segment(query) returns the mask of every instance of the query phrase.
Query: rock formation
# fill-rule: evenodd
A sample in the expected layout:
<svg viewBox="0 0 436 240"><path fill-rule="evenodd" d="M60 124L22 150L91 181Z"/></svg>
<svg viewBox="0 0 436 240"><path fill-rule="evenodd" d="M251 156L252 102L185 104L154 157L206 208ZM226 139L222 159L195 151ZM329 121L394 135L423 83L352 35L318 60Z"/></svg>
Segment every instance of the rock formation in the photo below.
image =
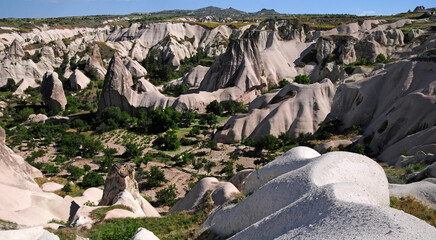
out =
<svg viewBox="0 0 436 240"><path fill-rule="evenodd" d="M88 60L85 69L87 71L89 71L90 68L94 68L97 72L98 76L100 79L104 79L106 74L106 70L103 66L103 64L99 48L97 44L95 44L92 49L92 51L91 55Z"/></svg>
<svg viewBox="0 0 436 240"><path fill-rule="evenodd" d="M75 69L73 73L70 78L70 88L73 90L77 91L85 89L87 87L91 80L84 74L78 69Z"/></svg>
<svg viewBox="0 0 436 240"><path fill-rule="evenodd" d="M333 118L338 117L343 123L343 128L348 128L354 125L363 125L364 132L363 141L368 144L374 153L381 153L378 159L394 165L403 150L407 150L411 155L435 142L431 134L434 130L433 124L436 117L436 112L434 105L436 98L433 96L436 80L433 70L436 66L434 62L410 61L405 60L394 64L384 73L353 83L346 84L339 87L334 98L331 112L327 118Z"/></svg>
<svg viewBox="0 0 436 240"><path fill-rule="evenodd" d="M252 103L247 114L242 114L236 115L229 119L222 130L215 135L216 140L222 142L234 142L249 137L255 140L266 134L271 134L277 136L283 132L288 132L294 137L298 137L300 133L312 133L316 131L319 123L323 122L325 118L330 111L331 105L335 91L335 87L328 79L319 83L304 85L293 83L289 84L279 91L271 94L266 97L261 96L259 100Z"/></svg>
<svg viewBox="0 0 436 240"><path fill-rule="evenodd" d="M311 158L304 151L311 152L303 149L300 154L309 158L301 159L296 155L290 153L280 159L282 164L271 162L270 168L279 171L286 162L288 171L271 179L264 185L255 191L242 202L221 207L214 211L200 228L199 232L207 229L219 236L225 236L234 235L229 239L289 239L293 238L302 239L344 239L358 236L363 239L425 239L435 236L436 230L425 222L403 212L389 207L389 198L388 183L383 169L374 161L362 155L344 152L334 152Z"/></svg>
<svg viewBox="0 0 436 240"><path fill-rule="evenodd" d="M192 69L180 79L175 81L170 82L170 84L173 84L178 85L183 84L189 87L199 87L209 69L209 67L198 65Z"/></svg>
<svg viewBox="0 0 436 240"><path fill-rule="evenodd" d="M147 70L140 64L136 61L130 58L126 58L124 61L124 63L126 67L132 75L133 76L138 77L142 77L147 75Z"/></svg>
<svg viewBox="0 0 436 240"><path fill-rule="evenodd" d="M24 56L24 51L20 43L15 39L12 43L9 49L7 56L10 58L20 58Z"/></svg>
<svg viewBox="0 0 436 240"><path fill-rule="evenodd" d="M159 240L159 238L154 235L153 232L150 231L144 228L138 228L134 235L131 239L132 240Z"/></svg>
<svg viewBox="0 0 436 240"><path fill-rule="evenodd" d="M36 227L24 229L14 230L0 231L0 239L17 240L59 240L59 237L52 233L46 230L41 226L40 227Z"/></svg>
<svg viewBox="0 0 436 240"><path fill-rule="evenodd" d="M42 99L49 110L65 109L67 102L63 88L62 82L58 79L58 76L56 72L50 73L48 72L44 75L40 90L42 94Z"/></svg>
<svg viewBox="0 0 436 240"><path fill-rule="evenodd" d="M236 198L240 193L232 183L226 182L220 182L215 178L211 177L207 177L202 179L187 193L185 197L181 199L170 209L170 213L174 212L194 210L199 205L206 194L210 194L214 205L217 206L221 205Z"/></svg>
<svg viewBox="0 0 436 240"><path fill-rule="evenodd" d="M138 185L134 177L134 171L129 165L124 165L114 164L110 169L107 177L105 183L104 187L103 196L98 206L117 205L123 205L128 207L133 210L131 211L139 217L159 217L160 215L154 208L150 203L149 203L140 195Z"/></svg>

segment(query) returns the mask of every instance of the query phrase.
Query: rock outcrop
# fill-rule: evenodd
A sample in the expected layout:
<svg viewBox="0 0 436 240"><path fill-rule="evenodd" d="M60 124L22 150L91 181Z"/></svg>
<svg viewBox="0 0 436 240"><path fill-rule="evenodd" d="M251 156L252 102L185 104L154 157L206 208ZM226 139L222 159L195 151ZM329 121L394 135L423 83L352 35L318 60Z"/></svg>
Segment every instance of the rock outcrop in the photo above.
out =
<svg viewBox="0 0 436 240"><path fill-rule="evenodd" d="M150 231L144 228L138 228L134 235L131 239L132 240L159 240L159 238L154 235L153 232Z"/></svg>
<svg viewBox="0 0 436 240"><path fill-rule="evenodd" d="M104 79L107 71L106 70L103 65L103 64L99 48L100 47L96 44L95 44L92 49L92 51L91 55L88 60L85 69L87 71L89 71L90 68L94 68L97 72L98 76L100 79Z"/></svg>
<svg viewBox="0 0 436 240"><path fill-rule="evenodd" d="M312 133L317 130L319 123L323 122L330 110L335 91L335 87L330 80L326 80L319 83L308 85L304 85L293 83L287 85L279 91L265 97L261 96L259 101L255 100L252 104L248 113L236 115L229 119L222 130L217 133L214 138L220 142L234 142L249 137L255 140L266 134L271 134L277 136L281 133L286 132L290 133L294 137L298 137L300 133Z"/></svg>
<svg viewBox="0 0 436 240"><path fill-rule="evenodd" d="M20 43L15 39L12 43L7 54L8 58L20 58L24 56L24 51Z"/></svg>
<svg viewBox="0 0 436 240"><path fill-rule="evenodd" d="M160 215L154 208L150 203L149 203L140 195L138 185L134 177L135 172L130 166L124 165L114 164L110 169L107 177L105 183L104 187L103 196L98 206L121 205L129 207L132 211L138 217L159 217Z"/></svg>
<svg viewBox="0 0 436 240"><path fill-rule="evenodd" d="M58 76L56 72L50 73L48 72L44 75L40 90L42 94L42 99L49 110L65 109L67 102L63 88L62 82L58 79Z"/></svg>
<svg viewBox="0 0 436 240"><path fill-rule="evenodd" d="M85 89L87 87L91 80L84 74L78 69L75 69L73 73L70 78L70 88L73 90L77 91Z"/></svg>
<svg viewBox="0 0 436 240"><path fill-rule="evenodd" d="M240 193L237 189L232 183L226 182L220 182L215 178L211 177L207 177L202 179L188 192L186 196L178 201L170 210L171 214L173 212L194 210L199 205L206 194L210 194L214 205L219 206L227 202L232 200L237 197Z"/></svg>
<svg viewBox="0 0 436 240"><path fill-rule="evenodd" d="M199 87L209 69L209 67L198 65L191 70L184 76L180 79L174 82L173 84L180 85L178 84L183 84L189 87Z"/></svg>
<svg viewBox="0 0 436 240"><path fill-rule="evenodd" d="M389 207L389 198L388 183L383 169L374 161L362 155L345 152L332 152L317 157L302 159L290 153L283 157L280 161L288 166L288 171L272 179L255 191L242 202L221 207L214 211L200 228L200 231L208 230L220 236L234 235L229 239L345 239L358 236L363 239L422 239L433 238L436 230L425 222L403 212ZM278 164L273 161L265 166L280 170L283 164ZM303 156L307 155L302 151Z"/></svg>
<svg viewBox="0 0 436 240"><path fill-rule="evenodd" d="M59 240L59 237L52 233L46 230L41 226L40 227L36 227L24 229L14 230L0 231L0 239L15 240Z"/></svg>
<svg viewBox="0 0 436 240"><path fill-rule="evenodd" d="M124 63L126 67L132 75L133 76L138 77L142 77L147 75L147 70L140 64L136 61L130 58L126 58L124 61Z"/></svg>
<svg viewBox="0 0 436 240"><path fill-rule="evenodd" d="M434 120L436 116L436 110L434 106L436 98L433 94L436 86L436 76L433 70L436 66L435 62L411 61L404 60L394 64L384 73L353 83L349 83L339 87L334 98L331 112L327 118L338 117L343 123L343 128L348 128L354 125L363 125L364 132L363 141L368 144L373 153L380 153L379 159L390 164L395 164L401 153L406 150L411 154L424 149L435 143L435 139L432 135Z"/></svg>

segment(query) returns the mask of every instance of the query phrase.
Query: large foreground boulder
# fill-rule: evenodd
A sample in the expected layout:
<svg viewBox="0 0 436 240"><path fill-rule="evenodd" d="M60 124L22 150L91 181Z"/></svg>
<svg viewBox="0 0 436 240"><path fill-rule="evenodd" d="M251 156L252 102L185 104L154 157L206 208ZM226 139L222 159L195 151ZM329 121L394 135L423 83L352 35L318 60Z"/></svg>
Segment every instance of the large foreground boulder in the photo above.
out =
<svg viewBox="0 0 436 240"><path fill-rule="evenodd" d="M43 79L40 90L42 94L42 99L45 103L48 109L54 111L60 109L64 110L67 103L67 100L64 91L62 82L58 79L58 74L54 72L52 73L47 72L44 76Z"/></svg>
<svg viewBox="0 0 436 240"><path fill-rule="evenodd" d="M363 239L430 239L435 237L436 229L425 222L403 212L389 207L389 197L388 184L384 171L377 163L363 155L345 152L332 152L317 157L309 158L304 154L300 160L297 153L289 153L287 157L279 159L282 164L271 162L267 168L279 170L285 162L289 171L275 177L255 191L242 202L221 207L212 212L199 231L207 230L220 236L226 236L233 235L231 239L347 239L357 237Z"/></svg>
<svg viewBox="0 0 436 240"><path fill-rule="evenodd" d="M130 208L134 214L138 217L159 217L160 215L153 206L140 195L138 185L134 177L135 172L130 166L126 165L115 164L110 168L104 187L103 196L98 206L122 205Z"/></svg>

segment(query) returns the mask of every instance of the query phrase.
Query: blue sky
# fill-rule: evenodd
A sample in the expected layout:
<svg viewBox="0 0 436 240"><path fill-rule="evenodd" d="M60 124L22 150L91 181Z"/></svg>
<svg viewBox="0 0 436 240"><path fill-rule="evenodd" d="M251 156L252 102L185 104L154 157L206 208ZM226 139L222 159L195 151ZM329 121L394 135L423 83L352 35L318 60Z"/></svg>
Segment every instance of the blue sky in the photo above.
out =
<svg viewBox="0 0 436 240"><path fill-rule="evenodd" d="M411 1L409 0L367 0L363 1L341 0L334 1L324 0L215 0L208 1L204 0L0 0L0 18L11 17L29 17L33 18L46 17L77 16L109 14L126 14L134 12L148 12L172 9L195 9L210 6L215 6L223 8L232 7L236 9L251 12L258 11L263 8L272 8L281 13L296 13L294 14L309 13L315 14L322 13L346 13L360 15L389 15L414 9L418 5L422 5L426 7L436 7L436 0Z"/></svg>

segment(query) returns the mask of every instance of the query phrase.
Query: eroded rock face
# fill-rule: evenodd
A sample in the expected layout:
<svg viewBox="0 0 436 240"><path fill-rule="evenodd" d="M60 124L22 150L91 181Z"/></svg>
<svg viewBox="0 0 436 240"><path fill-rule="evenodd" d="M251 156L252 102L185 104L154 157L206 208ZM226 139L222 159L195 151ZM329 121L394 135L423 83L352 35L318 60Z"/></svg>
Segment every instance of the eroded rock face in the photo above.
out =
<svg viewBox="0 0 436 240"><path fill-rule="evenodd" d="M160 217L159 213L140 195L138 185L134 177L135 172L130 166L126 165L114 164L109 171L108 175L106 179L104 187L103 196L98 206L117 205L123 205L128 207L132 209L132 212L136 214L141 217Z"/></svg>
<svg viewBox="0 0 436 240"><path fill-rule="evenodd" d="M399 198L403 197L404 198L411 196L415 198L428 206L433 207L431 208L436 208L436 178L428 178L421 181L407 184L390 184L389 186L390 196L393 196Z"/></svg>
<svg viewBox="0 0 436 240"><path fill-rule="evenodd" d="M434 132L436 128L432 126L436 117L436 110L434 106L436 99L433 94L436 88L436 77L434 70L436 66L435 62L411 61L399 61L388 68L386 72L354 83L345 84L339 87L334 98L331 112L327 118L339 117L345 129L355 125L362 125L364 130L364 140L374 153L380 153L379 159L390 164L395 164L402 151L406 150L411 154L434 145L435 141Z"/></svg>
<svg viewBox="0 0 436 240"><path fill-rule="evenodd" d="M363 155L345 152L332 152L320 156L316 154L311 156L305 155L309 150L302 149L302 155L296 154L288 154L263 167L269 168L268 173L275 169L278 174L274 175L269 178L265 175L266 184L256 190L242 202L221 207L214 211L200 228L199 232L207 229L220 236L226 236L233 235L231 239L332 239L346 239L354 237L358 234L362 239L421 239L432 238L436 232L434 228L423 221L405 213L389 207L389 197L388 184L384 171L377 163ZM280 172L284 163L287 167L285 171ZM257 176L254 172L249 178ZM251 180L247 179L245 185Z"/></svg>
<svg viewBox="0 0 436 240"><path fill-rule="evenodd" d="M10 58L20 58L24 56L24 51L20 43L15 39L12 43L9 49L7 56Z"/></svg>
<svg viewBox="0 0 436 240"><path fill-rule="evenodd" d="M73 73L70 78L70 86L72 90L81 90L85 89L90 82L91 80L84 74L78 69L75 69Z"/></svg>
<svg viewBox="0 0 436 240"><path fill-rule="evenodd" d="M103 64L99 48L97 44L93 46L92 53L88 60L86 65L85 70L88 71L91 67L97 70L98 76L100 79L104 79L107 71L106 70L103 66Z"/></svg>
<svg viewBox="0 0 436 240"><path fill-rule="evenodd" d="M42 99L45 103L49 110L64 109L67 103L67 100L64 92L62 83L59 79L57 73L53 72L52 74L48 72L44 75L40 90L42 94Z"/></svg>
<svg viewBox="0 0 436 240"><path fill-rule="evenodd" d="M226 182L219 182L216 178L208 177L204 178L197 183L186 196L177 202L170 210L170 212L185 211L193 210L199 205L206 194L210 194L214 205L217 206L221 205L236 198L240 193L236 187L232 183Z"/></svg>
<svg viewBox="0 0 436 240"><path fill-rule="evenodd" d="M251 110L246 114L242 114L236 115L229 119L222 131L217 132L214 138L218 141L223 142L234 142L247 137L257 140L262 136L266 134L271 134L277 136L283 132L287 132L296 138L300 133L315 132L320 122L322 122L330 111L331 105L335 91L335 88L329 79L322 82L309 85L302 85L294 83L289 84L279 91L268 97L260 96L261 101L253 101L253 104L259 107L255 108L250 107Z"/></svg>

